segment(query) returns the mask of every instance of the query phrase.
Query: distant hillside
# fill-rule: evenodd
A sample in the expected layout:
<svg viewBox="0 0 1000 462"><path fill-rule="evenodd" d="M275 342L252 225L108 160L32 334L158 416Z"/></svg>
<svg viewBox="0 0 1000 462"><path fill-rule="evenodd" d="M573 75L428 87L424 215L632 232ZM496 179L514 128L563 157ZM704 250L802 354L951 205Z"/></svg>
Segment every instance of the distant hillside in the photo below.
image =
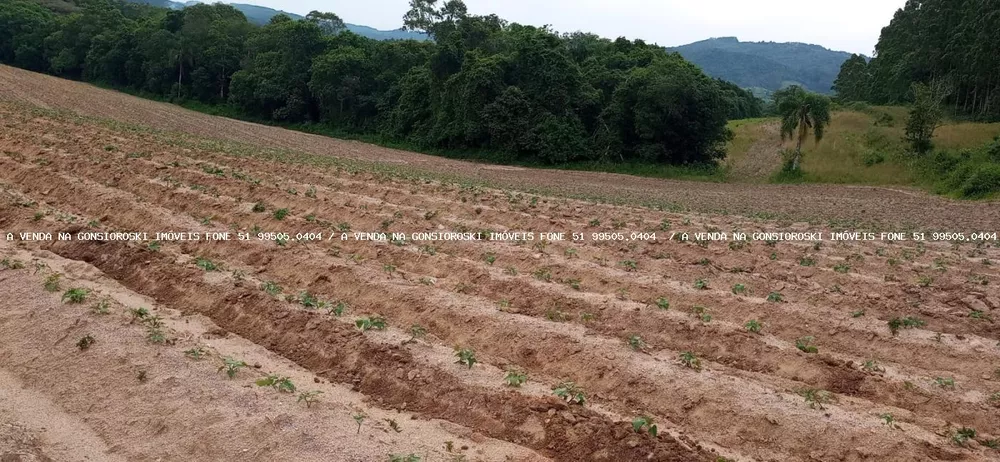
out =
<svg viewBox="0 0 1000 462"><path fill-rule="evenodd" d="M362 25L348 24L347 29L359 35L378 40L427 40L427 35L420 33L401 30L395 30L385 31ZM297 20L305 18L301 15L265 7L247 4L235 3L228 3L232 6L243 13L251 23L262 25L267 24L274 15L283 14ZM167 0L127 0L139 3L143 3L171 9L179 9L202 2L190 1L184 3Z"/></svg>
<svg viewBox="0 0 1000 462"><path fill-rule="evenodd" d="M709 75L730 81L742 87L753 89L756 94L767 94L790 84L798 84L812 91L823 93L832 93L831 87L839 72L841 64L850 57L850 53L829 50L821 46L801 43L743 42L734 37L724 37L705 40L669 49L680 53L683 57L699 66Z"/></svg>

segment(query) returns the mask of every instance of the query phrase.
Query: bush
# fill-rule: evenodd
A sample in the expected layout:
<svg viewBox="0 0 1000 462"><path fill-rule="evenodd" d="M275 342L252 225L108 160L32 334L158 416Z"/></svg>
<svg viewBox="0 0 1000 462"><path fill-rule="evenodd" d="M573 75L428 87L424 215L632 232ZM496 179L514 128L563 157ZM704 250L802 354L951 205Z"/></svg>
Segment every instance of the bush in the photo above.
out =
<svg viewBox="0 0 1000 462"><path fill-rule="evenodd" d="M1000 164L986 164L981 166L968 177L963 183L960 189L960 193L963 197L972 198L978 198L987 196L993 193L1000 192Z"/></svg>
<svg viewBox="0 0 1000 462"><path fill-rule="evenodd" d="M862 161L864 165L870 167L879 164L883 163L885 160L885 156L880 152L872 150L866 150L862 155Z"/></svg>

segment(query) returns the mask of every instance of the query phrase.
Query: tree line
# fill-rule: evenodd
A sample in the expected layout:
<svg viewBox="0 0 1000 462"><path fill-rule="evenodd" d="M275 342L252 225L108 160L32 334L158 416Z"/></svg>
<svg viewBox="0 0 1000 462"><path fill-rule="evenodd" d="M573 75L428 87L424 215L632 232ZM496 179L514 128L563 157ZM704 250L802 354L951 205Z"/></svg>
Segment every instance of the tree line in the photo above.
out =
<svg viewBox="0 0 1000 462"><path fill-rule="evenodd" d="M115 0L76 0L78 11L59 15L30 0L0 0L0 62L68 78L96 82L177 100L193 100L232 107L249 118L280 123L326 124L344 132L372 135L422 148L492 152L511 160L551 163L589 161L685 164L710 162L725 156L724 147L733 134L725 127L728 119L761 116L762 102L734 84L711 78L677 54L639 40L610 40L586 33L559 34L549 28L510 23L494 15L470 15L461 1L412 0L403 21L406 28L428 32L433 41L374 41L346 31L336 14L313 12L303 21L279 15L262 27L251 25L242 13L225 4L197 4L178 11Z"/></svg>
<svg viewBox="0 0 1000 462"><path fill-rule="evenodd" d="M879 104L896 104L913 102L924 87L913 87L920 83L932 89L944 108L957 115L983 120L1000 120L1000 13L1000 3L994 0L908 0L903 8L897 11L889 25L883 29L871 61L856 54L844 63L833 87L842 101L863 101Z"/></svg>

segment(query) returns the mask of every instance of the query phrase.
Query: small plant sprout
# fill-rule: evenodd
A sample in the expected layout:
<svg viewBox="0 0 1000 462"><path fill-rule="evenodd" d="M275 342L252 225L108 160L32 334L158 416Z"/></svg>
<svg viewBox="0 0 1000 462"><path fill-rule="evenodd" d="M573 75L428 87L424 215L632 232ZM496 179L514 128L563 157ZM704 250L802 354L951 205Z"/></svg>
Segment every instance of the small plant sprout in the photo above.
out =
<svg viewBox="0 0 1000 462"><path fill-rule="evenodd" d="M62 297L63 302L79 304L84 302L89 292L87 289L79 288L71 288L64 293Z"/></svg>
<svg viewBox="0 0 1000 462"><path fill-rule="evenodd" d="M158 252L161 248L161 242L157 240L152 240L154 241L150 241L147 245L147 249L151 251Z"/></svg>
<svg viewBox="0 0 1000 462"><path fill-rule="evenodd" d="M290 211L286 208L281 208L283 209L278 209L273 212L273 218L280 221L285 219L290 213Z"/></svg>
<svg viewBox="0 0 1000 462"><path fill-rule="evenodd" d="M231 357L225 357L222 359L223 363L218 369L218 371L225 371L226 375L231 379L235 378L238 372L242 368L247 367L247 364L245 362L237 360Z"/></svg>
<svg viewBox="0 0 1000 462"><path fill-rule="evenodd" d="M313 403L318 402L318 396L324 391L314 390L312 391L308 391L302 392L298 395L297 402L304 402L309 409Z"/></svg>
<svg viewBox="0 0 1000 462"><path fill-rule="evenodd" d="M362 318L356 320L355 323L356 327L362 331L375 330L385 330L387 326L386 321L383 317L377 316L370 317Z"/></svg>
<svg viewBox="0 0 1000 462"><path fill-rule="evenodd" d="M359 434L363 422L368 416L362 411L358 410L352 417L355 421L357 425L357 434Z"/></svg>
<svg viewBox="0 0 1000 462"><path fill-rule="evenodd" d="M147 325L147 340L152 343L161 344L165 343L167 341L165 333L157 326L151 325Z"/></svg>
<svg viewBox="0 0 1000 462"><path fill-rule="evenodd" d="M637 433L648 432L651 436L656 437L658 433L658 429L652 418L644 415L635 418L632 422L633 431Z"/></svg>
<svg viewBox="0 0 1000 462"><path fill-rule="evenodd" d="M483 256L484 261L489 265L493 265L495 262L497 258L495 254L493 253L485 253Z"/></svg>
<svg viewBox="0 0 1000 462"><path fill-rule="evenodd" d="M252 212L257 213L262 213L266 211L266 204L262 202L256 202L253 206L252 208Z"/></svg>
<svg viewBox="0 0 1000 462"><path fill-rule="evenodd" d="M694 306L692 309L694 316L704 323L708 323L712 320L712 316L707 313L707 308L700 306Z"/></svg>
<svg viewBox="0 0 1000 462"><path fill-rule="evenodd" d="M79 340L76 344L80 350L86 350L90 348L96 341L94 337L90 334L86 334L86 335L79 339Z"/></svg>
<svg viewBox="0 0 1000 462"><path fill-rule="evenodd" d="M875 359L870 359L865 361L862 365L862 369L870 373L884 372L885 370Z"/></svg>
<svg viewBox="0 0 1000 462"><path fill-rule="evenodd" d="M799 393L804 399L807 404L813 409L817 409L821 410L825 409L824 405L833 401L834 397L831 393L825 390L813 389L807 389L799 391Z"/></svg>
<svg viewBox="0 0 1000 462"><path fill-rule="evenodd" d="M767 297L767 301L770 302L774 303L778 303L783 301L783 297L781 293L777 292L770 292Z"/></svg>
<svg viewBox="0 0 1000 462"><path fill-rule="evenodd" d="M759 321L752 319L746 322L745 327L748 331L757 334L759 334L763 326Z"/></svg>
<svg viewBox="0 0 1000 462"><path fill-rule="evenodd" d="M185 356L196 360L200 360L207 356L208 352L203 346L198 346L184 351Z"/></svg>
<svg viewBox="0 0 1000 462"><path fill-rule="evenodd" d="M59 273L53 273L46 278L43 284L44 289L49 292L58 292L60 289L60 280L62 275Z"/></svg>
<svg viewBox="0 0 1000 462"><path fill-rule="evenodd" d="M966 427L962 427L955 430L951 438L954 443L959 446L965 446L969 439L974 439L977 435L977 431L974 429Z"/></svg>
<svg viewBox="0 0 1000 462"><path fill-rule="evenodd" d="M455 356L459 359L455 363L466 365L470 370L477 361L474 350L466 348L457 348L455 352Z"/></svg>
<svg viewBox="0 0 1000 462"><path fill-rule="evenodd" d="M622 267L628 272L636 271L637 269L637 262L633 260L625 260L621 262Z"/></svg>
<svg viewBox="0 0 1000 462"><path fill-rule="evenodd" d="M702 368L700 359L695 356L692 352L683 352L679 355L679 359L682 365L689 368L700 372Z"/></svg>
<svg viewBox="0 0 1000 462"><path fill-rule="evenodd" d="M887 323L891 333L894 336L898 334L899 330L904 329L910 329L925 326L925 321L912 317L907 317L901 318L897 317L892 319Z"/></svg>
<svg viewBox="0 0 1000 462"><path fill-rule="evenodd" d="M803 352L808 353L818 353L818 348L813 344L816 339L812 336L805 336L797 339L795 344L798 349Z"/></svg>
<svg viewBox="0 0 1000 462"><path fill-rule="evenodd" d="M507 386L516 388L520 387L527 382L527 374L520 370L515 368L508 368L504 377L504 381Z"/></svg>
<svg viewBox="0 0 1000 462"><path fill-rule="evenodd" d="M149 312L147 308L141 307L137 308L133 308L129 310L129 315L130 313L132 317L129 323L133 323L138 320L140 321L144 319L149 316Z"/></svg>
<svg viewBox="0 0 1000 462"><path fill-rule="evenodd" d="M694 284L694 288L698 290L704 290L708 288L708 282L704 279L697 279Z"/></svg>
<svg viewBox="0 0 1000 462"><path fill-rule="evenodd" d="M421 458L415 454L411 453L405 455L391 454L389 457L389 462L420 462Z"/></svg>
<svg viewBox="0 0 1000 462"><path fill-rule="evenodd" d="M645 343L639 335L632 335L627 338L627 343L630 348L635 351L644 351L646 347Z"/></svg>
<svg viewBox="0 0 1000 462"><path fill-rule="evenodd" d="M196 261L196 266L208 272L215 271L219 268L214 262L204 258L198 258Z"/></svg>
<svg viewBox="0 0 1000 462"><path fill-rule="evenodd" d="M327 315L333 315L337 317L342 316L345 311L347 307L346 303L342 301L338 301L337 303L331 305L328 311Z"/></svg>
<svg viewBox="0 0 1000 462"><path fill-rule="evenodd" d="M902 428L897 424L896 425L894 416L890 413L884 413L879 415L879 419L883 420L883 424L891 428L898 429Z"/></svg>
<svg viewBox="0 0 1000 462"><path fill-rule="evenodd" d="M274 374L270 374L264 378L256 380L255 385L263 387L271 387L280 392L289 393L294 393L296 389L290 378Z"/></svg>
<svg viewBox="0 0 1000 462"><path fill-rule="evenodd" d="M954 389L955 387L955 383L954 378L936 377L935 382L939 387L943 388L947 388Z"/></svg>
<svg viewBox="0 0 1000 462"><path fill-rule="evenodd" d="M746 288L744 284L738 283L733 285L732 289L732 293L738 295L744 294L746 292Z"/></svg>
<svg viewBox="0 0 1000 462"><path fill-rule="evenodd" d="M282 292L282 287L276 283L272 281L266 281L261 284L261 290L262 290L270 295L274 296Z"/></svg>
<svg viewBox="0 0 1000 462"><path fill-rule="evenodd" d="M557 385L553 390L553 394L571 404L576 404L583 405L586 400L585 392L573 382L569 381L564 381Z"/></svg>
<svg viewBox="0 0 1000 462"><path fill-rule="evenodd" d="M664 297L659 297L656 301L656 306L661 310L668 310L670 307L670 302Z"/></svg>
<svg viewBox="0 0 1000 462"><path fill-rule="evenodd" d="M92 307L92 312L96 314L100 314L102 315L110 313L110 299L104 298Z"/></svg>

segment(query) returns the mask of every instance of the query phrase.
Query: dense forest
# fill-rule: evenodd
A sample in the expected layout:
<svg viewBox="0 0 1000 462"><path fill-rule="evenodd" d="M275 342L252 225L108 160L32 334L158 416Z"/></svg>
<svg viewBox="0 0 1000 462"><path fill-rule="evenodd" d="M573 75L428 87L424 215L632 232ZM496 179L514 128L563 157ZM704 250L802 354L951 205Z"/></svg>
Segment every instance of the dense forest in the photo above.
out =
<svg viewBox="0 0 1000 462"><path fill-rule="evenodd" d="M903 8L897 11L890 24L883 29L872 61L856 55L844 63L834 86L839 98L845 101L865 101L880 104L911 103L915 97L913 83L922 83L934 89L937 98L956 115L983 120L1000 120L1000 3L995 0L908 0Z"/></svg>
<svg viewBox="0 0 1000 462"><path fill-rule="evenodd" d="M280 14L261 27L249 22L243 13L225 4L198 4L175 10L113 0L77 0L78 11L59 15L30 0L0 0L0 62L64 77L100 83L172 99L231 106L250 119L289 124L325 124L344 132L366 134L430 149L498 152L509 160L551 163L586 161L686 164L707 162L724 157L724 144L732 135L725 125L728 119L760 116L761 102L737 86L705 75L698 67L656 45L621 38L612 41L587 33L560 34L548 29L509 23L494 15L470 16L461 0L450 0L439 6L435 0L414 0L402 21L408 29L426 32L432 41L376 41L348 32L336 14L313 12L301 21Z"/></svg>

